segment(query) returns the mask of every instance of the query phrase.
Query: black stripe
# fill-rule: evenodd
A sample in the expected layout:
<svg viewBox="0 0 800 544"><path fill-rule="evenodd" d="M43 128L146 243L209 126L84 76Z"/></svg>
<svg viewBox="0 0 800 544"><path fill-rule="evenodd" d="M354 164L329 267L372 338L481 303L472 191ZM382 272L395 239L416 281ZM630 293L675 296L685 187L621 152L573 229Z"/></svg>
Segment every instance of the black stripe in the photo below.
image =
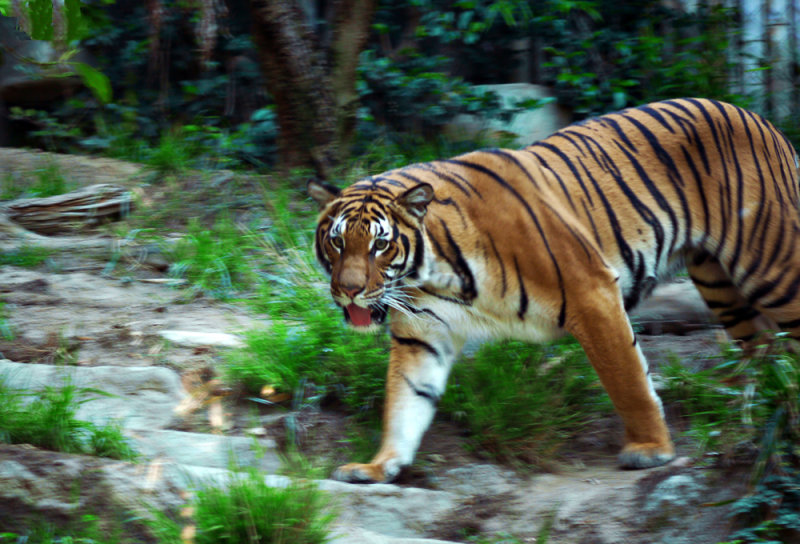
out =
<svg viewBox="0 0 800 544"><path fill-rule="evenodd" d="M408 377L404 373L401 374L408 385L414 393L430 401L435 407L441 398L441 394L437 393L435 387L429 384L414 385Z"/></svg>
<svg viewBox="0 0 800 544"><path fill-rule="evenodd" d="M518 316L521 320L525 320L525 315L527 311L528 305L528 299L527 294L521 274L518 263L516 255L514 255L514 264L518 282L520 291L520 307L518 312Z"/></svg>
<svg viewBox="0 0 800 544"><path fill-rule="evenodd" d="M478 190L472 185L470 181L462 177L453 174L449 172L445 172L435 169L434 164L428 163L414 165L414 166L432 173L444 181L453 185L468 197L470 197L470 191L480 198L482 198L482 196Z"/></svg>
<svg viewBox="0 0 800 544"><path fill-rule="evenodd" d="M538 183L532 176L527 168L514 156L507 151L502 149L491 149L489 150L483 150L487 153L498 156L504 160L513 163L527 178L530 183L534 185L537 189L540 188Z"/></svg>
<svg viewBox="0 0 800 544"><path fill-rule="evenodd" d="M705 288L714 289L720 289L725 288L725 289L733 287L733 283L728 279L709 281L699 279L694 276L690 276L692 281L697 285Z"/></svg>
<svg viewBox="0 0 800 544"><path fill-rule="evenodd" d="M775 308L786 305L791 302L796 298L800 284L800 274L795 279L786 289L781 297L771 302L762 304L762 307L767 308Z"/></svg>
<svg viewBox="0 0 800 544"><path fill-rule="evenodd" d="M585 212L590 222L591 227L594 234L595 239L601 251L604 250L602 240L599 235L594 219L593 215L587 207L585 201L581 201Z"/></svg>
<svg viewBox="0 0 800 544"><path fill-rule="evenodd" d="M609 202L605 195L601 190L597 180L589 174L588 178L593 185L602 203L605 210L621 255L627 267L632 271L634 267L634 258L632 249L627 243L626 237L623 235L622 230L613 207ZM602 145L597 142L592 138L587 136L581 136L588 147L595 146L602 157L596 156L593 149L591 152L593 157L598 165L617 179L621 179L621 174L611 158L607 153ZM613 167L615 171L610 170Z"/></svg>
<svg viewBox="0 0 800 544"><path fill-rule="evenodd" d="M405 307L407 310L415 314L415 315L424 314L438 321L444 325L449 329L449 325L440 317L436 313L429 309L425 308L418 308L414 306L409 305Z"/></svg>
<svg viewBox="0 0 800 544"><path fill-rule="evenodd" d="M720 313L719 318L720 322L727 328L731 328L745 321L751 320L755 318L759 315L759 312L748 306L733 309Z"/></svg>
<svg viewBox="0 0 800 544"><path fill-rule="evenodd" d="M474 277L461 251L460 247L456 242L451 233L444 219L440 218L439 220L446 237L447 242L455 257L455 261L453 262L446 258L461 281L461 294L465 300L470 301L477 297L477 290ZM436 238L431 235L433 241Z"/></svg>
<svg viewBox="0 0 800 544"><path fill-rule="evenodd" d="M501 271L501 284L502 288L501 292L501 296L504 297L506 293L507 289L507 282L506 271L503 259L501 257L496 247L495 243L491 234L487 234L491 247L494 253L500 267Z"/></svg>
<svg viewBox="0 0 800 544"><path fill-rule="evenodd" d="M433 346L426 342L418 339L417 338L403 337L398 336L392 333L391 338L401 345L423 349L438 359L440 359L440 353Z"/></svg>
<svg viewBox="0 0 800 544"><path fill-rule="evenodd" d="M651 227L656 238L655 268L658 269L664 247L665 237L664 229L655 213L638 198L635 192L623 180L621 176L616 180L618 185L645 222ZM639 178L662 209L667 211L675 234L677 234L677 219L674 213L669 207L662 193L658 190L653 181L647 174L645 170L632 154L617 142L617 146L625 155L636 171Z"/></svg>
<svg viewBox="0 0 800 544"><path fill-rule="evenodd" d="M411 270L409 274L410 278L415 278L418 276L419 270L423 264L424 252L424 243L420 231L415 229L414 231L415 243L413 261Z"/></svg>
<svg viewBox="0 0 800 544"><path fill-rule="evenodd" d="M705 191L700 174L688 150L682 145L680 146L684 156L684 160L689 167L696 185L697 193L700 198L703 211L703 218L704 224L702 245L710 234L710 219L709 206ZM687 227L687 243L690 243L691 229Z"/></svg>
<svg viewBox="0 0 800 544"><path fill-rule="evenodd" d="M538 142L528 147L527 151L534 155L540 162L543 167L548 169L553 173L566 197L571 209L576 210L572 197L563 180L556 170L552 169L544 158L530 148L538 147L546 149L557 155L568 167L573 174L574 178L582 184L582 181L578 172L567 156L559 149L555 146L546 142Z"/></svg>
<svg viewBox="0 0 800 544"><path fill-rule="evenodd" d="M683 211L684 228L691 232L691 215L683 188L685 184L679 170L672 157L664 148L657 137L642 123L637 119L631 116L626 116L627 120L633 124L644 136L658 159L667 168L667 177L672 184L675 192L681 204ZM650 190L660 208L668 213L673 227L673 238L670 244L669 254L673 253L678 234L678 223L669 202L660 191L655 190L657 185L651 182L647 176L644 169L639 170L638 162L636 162L637 172L643 179Z"/></svg>
<svg viewBox="0 0 800 544"><path fill-rule="evenodd" d="M493 171L481 165L458 159L451 159L444 162L458 165L475 170L484 174L510 192L523 206L536 227L539 234L544 244L556 273L562 299L562 304L559 313L559 327L563 327L565 322L566 308L566 296L562 273L558 262L554 255L548 239L538 219L530 205L519 193L518 191L505 180Z"/></svg>
<svg viewBox="0 0 800 544"><path fill-rule="evenodd" d="M671 127L660 111L648 105L637 107L637 110L648 115L654 119L671 133L674 134L675 130Z"/></svg>
<svg viewBox="0 0 800 544"><path fill-rule="evenodd" d="M777 323L777 324L780 328L785 329L795 328L799 326L800 326L800 319L790 321Z"/></svg>

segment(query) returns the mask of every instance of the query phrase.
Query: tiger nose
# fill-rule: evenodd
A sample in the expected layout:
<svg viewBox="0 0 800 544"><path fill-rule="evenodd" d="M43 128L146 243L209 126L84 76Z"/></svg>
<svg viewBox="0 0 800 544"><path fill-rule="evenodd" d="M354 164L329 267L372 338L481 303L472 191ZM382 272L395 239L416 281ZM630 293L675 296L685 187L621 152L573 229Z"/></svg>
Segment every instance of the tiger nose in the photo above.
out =
<svg viewBox="0 0 800 544"><path fill-rule="evenodd" d="M354 299L357 294L361 292L365 288L358 286L340 286L341 291L346 295L352 299Z"/></svg>

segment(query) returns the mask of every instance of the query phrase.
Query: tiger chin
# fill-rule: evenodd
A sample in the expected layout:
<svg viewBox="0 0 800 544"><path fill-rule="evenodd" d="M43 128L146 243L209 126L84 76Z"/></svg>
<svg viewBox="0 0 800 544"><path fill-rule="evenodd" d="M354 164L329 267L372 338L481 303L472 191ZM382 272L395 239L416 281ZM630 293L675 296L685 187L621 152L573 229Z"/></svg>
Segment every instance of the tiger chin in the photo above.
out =
<svg viewBox="0 0 800 544"><path fill-rule="evenodd" d="M385 482L394 479L403 467L411 464L444 390L449 373L465 341L510 338L540 342L571 333L582 346L623 422L626 440L617 461L624 468L649 468L667 463L676 456L660 403L628 314L678 262L684 262L695 285L732 339L748 344L767 327L800 337L800 225L797 156L789 141L767 121L751 112L713 100L688 98L659 102L603 116L567 127L521 150L486 149L444 160L415 164L366 178L344 189L317 182L308 183L308 192L321 208L315 235L315 256L331 277L331 294L355 329L377 328L389 316L391 338L381 445L371 463L343 465L333 477L349 482Z"/></svg>

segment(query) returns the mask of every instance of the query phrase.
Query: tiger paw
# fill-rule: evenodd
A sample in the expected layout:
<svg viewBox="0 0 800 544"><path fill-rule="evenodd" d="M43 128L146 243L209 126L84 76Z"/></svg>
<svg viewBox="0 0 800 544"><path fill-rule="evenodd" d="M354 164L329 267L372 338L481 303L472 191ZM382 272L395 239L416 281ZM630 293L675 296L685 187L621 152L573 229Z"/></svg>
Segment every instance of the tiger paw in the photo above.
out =
<svg viewBox="0 0 800 544"><path fill-rule="evenodd" d="M388 463L371 463L367 464L355 463L346 464L336 469L332 475L333 479L351 483L387 483L394 479L400 471L401 466L396 463L386 462Z"/></svg>
<svg viewBox="0 0 800 544"><path fill-rule="evenodd" d="M664 445L659 445L655 443L632 443L625 446L618 457L618 462L621 468L630 469L642 469L655 467L663 465L673 460L675 457L674 447L670 444Z"/></svg>

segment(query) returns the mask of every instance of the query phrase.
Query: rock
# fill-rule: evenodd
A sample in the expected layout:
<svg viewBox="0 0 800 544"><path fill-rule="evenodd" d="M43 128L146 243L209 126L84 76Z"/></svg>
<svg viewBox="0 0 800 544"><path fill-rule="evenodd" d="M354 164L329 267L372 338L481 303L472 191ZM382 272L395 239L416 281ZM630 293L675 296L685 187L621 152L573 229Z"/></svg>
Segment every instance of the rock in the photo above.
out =
<svg viewBox="0 0 800 544"><path fill-rule="evenodd" d="M701 498L701 493L704 486L700 484L695 476L687 473L680 473L669 477L657 484L654 490L649 494L643 507L646 512L663 514L667 512L678 514L685 508L694 507Z"/></svg>
<svg viewBox="0 0 800 544"><path fill-rule="evenodd" d="M674 281L657 286L650 297L645 300L630 312L632 322L639 328L642 334L656 335L665 334L684 334L692 331L719 327L714 316L689 278L681 278Z"/></svg>
<svg viewBox="0 0 800 544"><path fill-rule="evenodd" d="M451 138L458 139L474 138L482 133L490 136L494 134L506 134L514 137L513 146L523 147L546 137L570 123L570 115L553 101L541 107L526 110L514 115L507 121L496 118L483 118L478 115L461 114L457 116L445 127L445 131ZM495 92L504 108L515 108L522 101L551 99L552 95L549 89L543 86L524 83L480 85L477 90Z"/></svg>
<svg viewBox="0 0 800 544"><path fill-rule="evenodd" d="M334 530L330 544L456 544L452 541L447 541L422 538L400 538L392 537L370 531L364 528L340 524Z"/></svg>
<svg viewBox="0 0 800 544"><path fill-rule="evenodd" d="M274 440L266 438L259 439L202 433L195 433L170 430L144 430L138 429L127 433L134 441L137 450L148 458L161 460L183 465L190 465L222 469L234 466L254 466L267 473L276 473L281 467L281 460Z"/></svg>
<svg viewBox="0 0 800 544"><path fill-rule="evenodd" d="M178 374L164 367L129 367L123 368L111 366L85 367L71 367L36 364L25 364L0 359L0 373L8 387L33 391L41 391L48 387L59 387L69 383L77 388L94 388L110 396L88 395L96 399L80 404L76 418L106 425L110 420L118 421L126 429L160 429L170 426L175 418L174 410L186 394Z"/></svg>
<svg viewBox="0 0 800 544"><path fill-rule="evenodd" d="M470 464L446 471L436 482L438 488L460 495L470 496L477 495L498 495L510 492L519 484L519 477L512 471L494 465L484 464Z"/></svg>
<svg viewBox="0 0 800 544"><path fill-rule="evenodd" d="M244 346L243 341L238 337L232 334L216 332L181 331L179 330L163 330L158 334L167 340L176 344L190 347L201 346L236 347L240 347Z"/></svg>
<svg viewBox="0 0 800 544"><path fill-rule="evenodd" d="M457 496L448 492L406 487L390 484L355 485L331 480L324 480L320 482L320 489L330 492L337 497L340 512L339 521L345 525L369 528L370 531L397 538L423 538L457 503Z"/></svg>
<svg viewBox="0 0 800 544"><path fill-rule="evenodd" d="M95 184L67 193L48 197L19 199L4 204L0 207L5 215L24 228L39 234L57 234L123 218L130 214L132 206L132 195L126 188L110 184Z"/></svg>
<svg viewBox="0 0 800 544"><path fill-rule="evenodd" d="M41 525L43 518L49 524L75 522L85 515L90 514L100 520L137 518L150 516L154 510L164 512L186 503L179 491L162 478L147 479L149 467L80 455L69 455L23 446L0 445L0 533L7 531L18 532Z"/></svg>

